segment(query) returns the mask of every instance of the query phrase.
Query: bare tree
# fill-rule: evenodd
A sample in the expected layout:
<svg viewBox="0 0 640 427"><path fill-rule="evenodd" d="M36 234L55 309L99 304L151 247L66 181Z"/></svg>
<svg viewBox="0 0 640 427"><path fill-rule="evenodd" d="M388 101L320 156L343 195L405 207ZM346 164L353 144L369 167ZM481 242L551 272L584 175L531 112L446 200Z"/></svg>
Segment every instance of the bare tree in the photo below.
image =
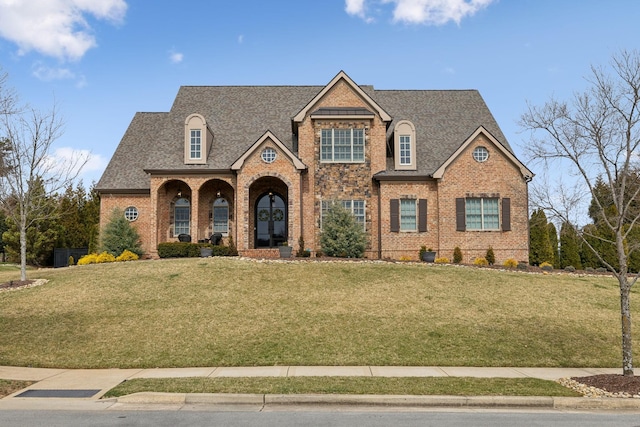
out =
<svg viewBox="0 0 640 427"><path fill-rule="evenodd" d="M634 376L633 365L630 300L630 290L640 276L629 274L629 257L640 248L640 242L634 239L633 228L639 225L640 215L636 201L640 193L640 186L635 182L640 166L640 64L639 51L622 51L612 56L610 68L592 66L588 89L582 93L576 93L569 103L552 99L541 107L530 106L521 119L522 127L532 132L528 152L533 161L539 160L543 165L565 173L554 186L541 182L532 190L532 203L553 214L558 219L574 225L579 224L580 208L586 209L591 198L598 216L605 225L608 237L601 235L588 236L584 228L575 227L583 242L614 275L619 284L621 308L622 353L622 367L624 376ZM601 239L614 247L617 258L615 264L608 260L591 245L589 237ZM597 190L598 177L607 185L613 206L604 202Z"/></svg>
<svg viewBox="0 0 640 427"><path fill-rule="evenodd" d="M54 142L62 135L63 123L54 105L51 111L45 113L30 107L17 107L16 97L13 91L6 88L7 75L3 74L0 78L0 138L3 148L0 165L2 169L0 176L0 206L6 213L8 218L17 225L20 235L21 281L27 280L26 265L27 231L29 227L46 217L50 218L51 214L47 201L49 195L56 193L73 181L87 160L86 156L78 156L72 159L53 159L50 153Z"/></svg>

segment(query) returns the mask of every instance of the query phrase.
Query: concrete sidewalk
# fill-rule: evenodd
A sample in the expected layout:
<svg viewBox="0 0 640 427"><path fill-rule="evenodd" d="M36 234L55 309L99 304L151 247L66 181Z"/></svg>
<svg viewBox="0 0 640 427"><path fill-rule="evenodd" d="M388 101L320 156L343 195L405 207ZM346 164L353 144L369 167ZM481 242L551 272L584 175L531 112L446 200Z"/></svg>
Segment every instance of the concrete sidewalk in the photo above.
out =
<svg viewBox="0 0 640 427"><path fill-rule="evenodd" d="M533 407L556 408L560 405L576 409L585 408L601 408L605 404L612 408L640 409L640 399L598 399L538 397L534 398L514 397L396 396L292 395L256 395L192 394L142 393L113 399L99 400L107 391L124 381L137 378L216 377L283 377L306 376L397 377L421 377L534 378L553 380L560 378L622 373L620 368L525 368L477 367L325 366L205 367L199 368L109 369L57 369L6 367L0 366L0 379L37 381L29 387L0 400L0 409L135 409L145 405L167 408L179 409L195 405L240 405L246 408L260 408L264 410L267 406L298 405L330 405L450 407Z"/></svg>

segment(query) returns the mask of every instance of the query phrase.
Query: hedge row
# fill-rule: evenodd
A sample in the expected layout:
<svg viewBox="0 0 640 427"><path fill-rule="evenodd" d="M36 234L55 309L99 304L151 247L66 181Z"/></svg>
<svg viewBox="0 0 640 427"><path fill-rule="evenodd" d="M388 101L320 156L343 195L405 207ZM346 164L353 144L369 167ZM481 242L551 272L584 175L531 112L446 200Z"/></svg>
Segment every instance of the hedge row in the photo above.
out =
<svg viewBox="0 0 640 427"><path fill-rule="evenodd" d="M173 242L158 243L158 256L161 258L172 258L195 257L201 257L201 248L208 248L212 249L212 256L230 256L230 249L228 246L220 245L213 245L205 243Z"/></svg>

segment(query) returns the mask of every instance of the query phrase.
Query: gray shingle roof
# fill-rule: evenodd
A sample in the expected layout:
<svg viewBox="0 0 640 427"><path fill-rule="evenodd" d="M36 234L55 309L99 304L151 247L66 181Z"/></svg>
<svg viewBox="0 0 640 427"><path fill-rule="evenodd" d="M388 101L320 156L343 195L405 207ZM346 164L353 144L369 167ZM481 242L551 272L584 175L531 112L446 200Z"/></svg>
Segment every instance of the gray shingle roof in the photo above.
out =
<svg viewBox="0 0 640 427"><path fill-rule="evenodd" d="M169 113L136 113L96 188L100 191L148 190L151 182L144 170L198 169L225 170L268 130L293 151L292 119L325 86L185 86L180 89ZM511 151L508 143L477 90L445 90L433 91L411 90L375 90L370 86L361 86L394 120L389 130L389 138L396 120L410 120L416 127L418 171L395 173L392 168L383 174L401 175L431 175L481 124ZM206 165L184 165L184 121L193 112L203 115L214 134L214 142Z"/></svg>

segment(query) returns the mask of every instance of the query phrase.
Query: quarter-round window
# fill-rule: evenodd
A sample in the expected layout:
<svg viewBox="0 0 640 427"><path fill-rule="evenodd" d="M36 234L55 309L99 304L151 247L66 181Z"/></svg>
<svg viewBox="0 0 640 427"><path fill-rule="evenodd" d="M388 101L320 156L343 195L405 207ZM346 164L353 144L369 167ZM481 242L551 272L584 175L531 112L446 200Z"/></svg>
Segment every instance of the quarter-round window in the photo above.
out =
<svg viewBox="0 0 640 427"><path fill-rule="evenodd" d="M265 148L262 152L261 157L263 161L267 163L271 163L275 161L276 157L276 151L272 148Z"/></svg>
<svg viewBox="0 0 640 427"><path fill-rule="evenodd" d="M136 207L130 206L125 209L124 214L125 218L129 221L135 221L138 217L138 211Z"/></svg>
<svg viewBox="0 0 640 427"><path fill-rule="evenodd" d="M473 158L478 162L485 162L488 158L489 154L487 149L485 147L479 146L474 149L473 154Z"/></svg>

